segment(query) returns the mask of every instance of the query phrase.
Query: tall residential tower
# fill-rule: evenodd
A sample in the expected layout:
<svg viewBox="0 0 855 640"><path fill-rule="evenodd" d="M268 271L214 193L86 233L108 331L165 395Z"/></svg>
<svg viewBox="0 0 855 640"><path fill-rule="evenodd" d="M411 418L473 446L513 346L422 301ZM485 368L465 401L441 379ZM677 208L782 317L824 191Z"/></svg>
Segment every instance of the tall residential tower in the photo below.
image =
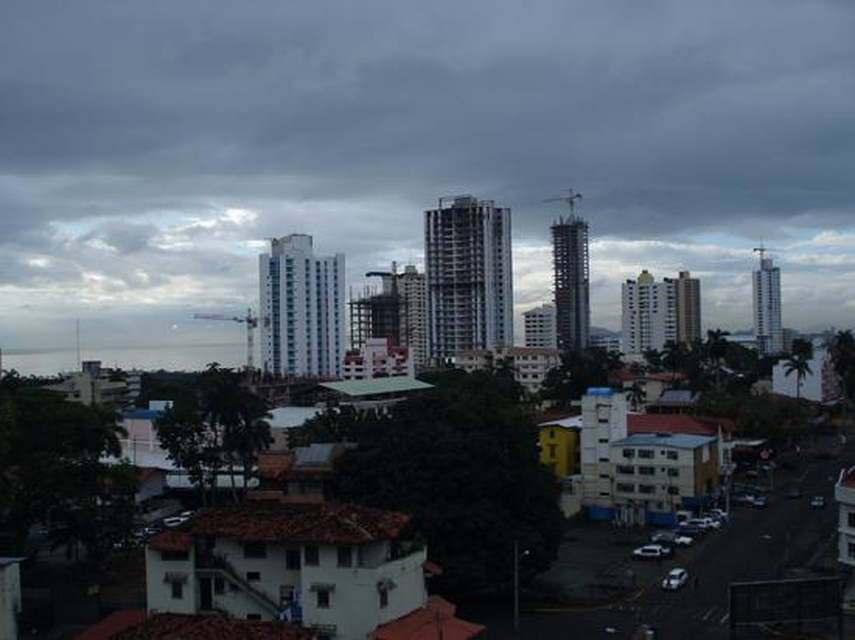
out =
<svg viewBox="0 0 855 640"><path fill-rule="evenodd" d="M580 351L588 347L589 343L590 323L588 225L582 218L571 215L567 220L560 218L551 228L553 247L554 287L558 348Z"/></svg>
<svg viewBox="0 0 855 640"><path fill-rule="evenodd" d="M773 260L764 256L761 248L760 269L753 271L753 299L754 327L758 350L761 355L774 355L783 352L783 335L781 313L780 268L773 266Z"/></svg>
<svg viewBox="0 0 855 640"><path fill-rule="evenodd" d="M274 374L309 375L341 377L344 350L345 328L344 296L345 276L345 258L343 254L325 257L314 256L311 235L293 234L271 240L271 251L259 256L261 335L261 350L264 370Z"/></svg>
<svg viewBox="0 0 855 640"><path fill-rule="evenodd" d="M555 307L550 304L544 304L523 313L525 338L525 347L557 349L556 316Z"/></svg>
<svg viewBox="0 0 855 640"><path fill-rule="evenodd" d="M666 279L656 284L653 275L644 269L636 280L626 280L622 287L622 347L626 356L640 360L646 350L662 350L667 342L677 342L677 322L676 285L674 279Z"/></svg>
<svg viewBox="0 0 855 640"><path fill-rule="evenodd" d="M702 339L701 299L701 291L699 279L691 277L689 271L681 271L678 278L674 281L676 297L677 341L690 346L696 341Z"/></svg>
<svg viewBox="0 0 855 640"><path fill-rule="evenodd" d="M481 200L469 195L440 198L437 208L425 211L425 246L428 320L430 360L437 362L453 357L461 351L513 345L513 304L511 238L511 212L509 208L497 207L493 200Z"/></svg>

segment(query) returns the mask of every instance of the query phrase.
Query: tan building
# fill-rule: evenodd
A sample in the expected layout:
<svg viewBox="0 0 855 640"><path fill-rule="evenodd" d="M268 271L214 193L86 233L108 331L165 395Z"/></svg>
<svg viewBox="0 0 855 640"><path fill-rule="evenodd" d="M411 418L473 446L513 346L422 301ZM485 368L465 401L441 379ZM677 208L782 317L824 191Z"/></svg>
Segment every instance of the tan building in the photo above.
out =
<svg viewBox="0 0 855 640"><path fill-rule="evenodd" d="M700 283L699 279L690 277L690 271L681 271L678 278L673 281L676 287L677 323L677 341L689 345L698 340L702 339L701 300Z"/></svg>

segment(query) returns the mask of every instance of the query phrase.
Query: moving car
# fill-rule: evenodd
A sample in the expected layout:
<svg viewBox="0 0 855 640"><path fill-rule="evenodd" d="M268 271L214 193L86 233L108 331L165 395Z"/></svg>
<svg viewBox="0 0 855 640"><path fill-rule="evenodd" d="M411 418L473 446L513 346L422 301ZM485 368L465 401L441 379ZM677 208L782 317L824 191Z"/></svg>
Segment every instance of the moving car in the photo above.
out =
<svg viewBox="0 0 855 640"><path fill-rule="evenodd" d="M810 505L812 509L823 509L825 505L825 501L823 496L814 496L811 500Z"/></svg>
<svg viewBox="0 0 855 640"><path fill-rule="evenodd" d="M683 587L688 581L688 573L685 569L679 568L674 568L667 574L662 583L662 590L668 590L675 591Z"/></svg>
<svg viewBox="0 0 855 640"><path fill-rule="evenodd" d="M653 544L649 545L646 545L633 550L632 555L633 558L642 560L647 559L659 559L671 556L673 552L671 548L658 544Z"/></svg>

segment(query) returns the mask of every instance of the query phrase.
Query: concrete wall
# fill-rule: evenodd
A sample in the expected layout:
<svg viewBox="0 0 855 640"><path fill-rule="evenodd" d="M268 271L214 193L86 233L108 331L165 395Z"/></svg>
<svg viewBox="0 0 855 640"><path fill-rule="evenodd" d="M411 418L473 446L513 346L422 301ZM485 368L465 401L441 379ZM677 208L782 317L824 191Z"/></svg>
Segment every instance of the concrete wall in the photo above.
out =
<svg viewBox="0 0 855 640"><path fill-rule="evenodd" d="M167 612L191 614L198 612L198 589L195 571L195 552L191 548L187 560L179 561L163 560L162 553L146 547L146 579L147 609L150 613L161 612ZM184 584L182 597L178 600L172 597L171 583L165 581L167 573L179 573L187 575L187 580Z"/></svg>

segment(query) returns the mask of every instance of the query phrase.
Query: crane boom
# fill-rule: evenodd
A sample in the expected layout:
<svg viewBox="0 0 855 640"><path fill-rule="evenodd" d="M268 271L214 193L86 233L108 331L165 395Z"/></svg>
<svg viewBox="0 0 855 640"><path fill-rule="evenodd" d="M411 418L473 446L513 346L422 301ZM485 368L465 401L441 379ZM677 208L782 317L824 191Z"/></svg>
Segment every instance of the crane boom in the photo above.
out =
<svg viewBox="0 0 855 640"><path fill-rule="evenodd" d="M582 194L578 192L575 192L572 188L567 190L568 194L567 196L551 198L543 200L544 203L559 202L565 202L568 206L570 210L571 218L574 214L574 202L583 198Z"/></svg>
<svg viewBox="0 0 855 640"><path fill-rule="evenodd" d="M247 332L247 369L251 372L254 368L254 340L253 331L258 325L258 317L253 315L251 309L248 309L245 316L230 316L218 314L208 314L194 313L194 319L224 321L228 321L246 324Z"/></svg>

